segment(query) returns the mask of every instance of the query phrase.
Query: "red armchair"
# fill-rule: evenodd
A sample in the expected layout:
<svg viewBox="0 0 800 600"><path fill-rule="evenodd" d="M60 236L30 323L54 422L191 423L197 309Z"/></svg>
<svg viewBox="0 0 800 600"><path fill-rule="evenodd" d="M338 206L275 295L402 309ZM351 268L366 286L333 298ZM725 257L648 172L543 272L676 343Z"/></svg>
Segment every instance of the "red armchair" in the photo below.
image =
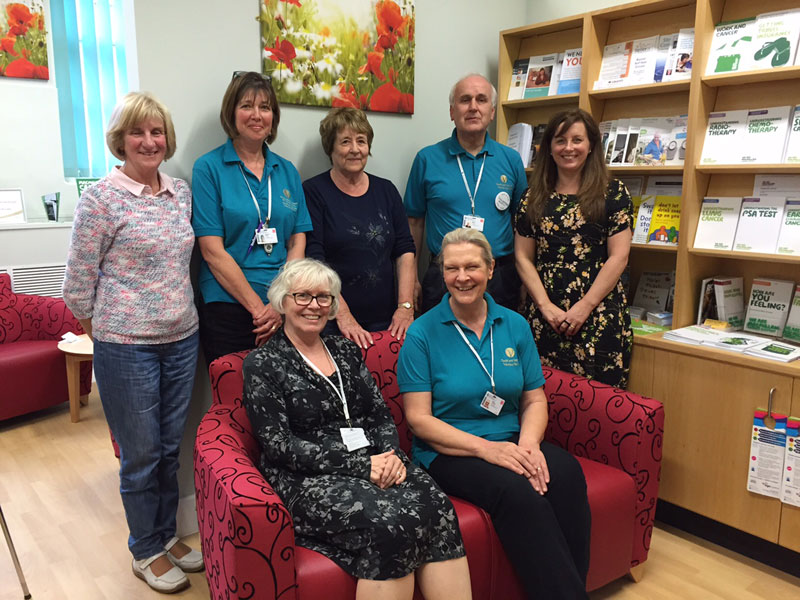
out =
<svg viewBox="0 0 800 600"><path fill-rule="evenodd" d="M291 515L256 467L259 450L242 403L242 352L225 356L210 365L213 404L199 426L194 453L196 499L201 541L210 593L213 599L243 598L312 600L318 598L352 600L356 582L325 556L295 545ZM663 408L659 402L545 367L546 388L551 416L545 438L569 450L579 461L585 473L592 516L591 559L586 589L593 590L633 570L640 571L648 552L657 499L663 429ZM468 557L474 598L504 600L525 598L486 513L468 502L453 498ZM409 451L411 435L406 424L396 380L396 362L400 344L385 333L374 335L376 342L365 354L366 361L396 421L404 450Z"/></svg>
<svg viewBox="0 0 800 600"><path fill-rule="evenodd" d="M8 274L0 274L0 380L3 386L3 392L0 396L0 420L11 418L68 401L67 379L64 354L56 347L62 335L69 331L80 334L83 330L62 299L13 293ZM91 361L81 364L81 394L88 394L91 389Z"/></svg>

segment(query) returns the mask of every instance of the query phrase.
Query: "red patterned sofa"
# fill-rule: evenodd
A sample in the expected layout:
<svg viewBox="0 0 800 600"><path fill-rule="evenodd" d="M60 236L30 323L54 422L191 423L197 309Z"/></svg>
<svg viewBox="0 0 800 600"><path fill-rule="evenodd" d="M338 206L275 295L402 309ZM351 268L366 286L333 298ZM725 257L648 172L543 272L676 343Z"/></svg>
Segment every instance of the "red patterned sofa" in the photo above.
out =
<svg viewBox="0 0 800 600"><path fill-rule="evenodd" d="M0 380L3 386L3 392L0 396L0 421L68 401L68 392L65 359L64 354L56 347L62 335L69 331L82 335L83 329L61 299L31 295L16 294L12 291L9 274L0 274ZM88 394L91 389L91 362L81 364L80 395Z"/></svg>
<svg viewBox="0 0 800 600"><path fill-rule="evenodd" d="M214 599L249 598L258 599L353 600L356 582L333 562L317 553L295 545L290 513L256 468L259 450L242 403L242 352L219 358L209 366L214 403L199 425L194 451L195 481L198 521L210 595ZM587 588L593 590L633 570L638 576L648 553L657 499L664 417L661 403L546 367L545 390L550 404L550 421L545 438L567 449L578 458L586 476L592 516L591 557ZM511 600L524 598L487 514L468 502L453 498L467 552L475 600ZM396 362L400 344L385 333L375 335L376 344L365 353L365 359L392 412L405 450L410 450L410 436L396 382Z"/></svg>

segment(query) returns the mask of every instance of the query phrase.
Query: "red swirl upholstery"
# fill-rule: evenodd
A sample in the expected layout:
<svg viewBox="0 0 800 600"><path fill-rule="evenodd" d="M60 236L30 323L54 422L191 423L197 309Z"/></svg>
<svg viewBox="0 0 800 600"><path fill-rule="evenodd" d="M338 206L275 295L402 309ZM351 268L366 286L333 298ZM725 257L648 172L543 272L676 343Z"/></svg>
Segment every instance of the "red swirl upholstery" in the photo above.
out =
<svg viewBox="0 0 800 600"><path fill-rule="evenodd" d="M219 358L210 365L213 405L199 426L194 453L196 499L201 541L211 598L216 600L238 598L296 600L353 600L356 582L325 556L294 545L291 515L256 467L258 451L242 401L242 352ZM587 588L593 590L623 575L647 558L658 490L663 429L663 409L659 402L545 367L545 389L550 405L550 422L545 437L577 456L586 476L592 516L591 560ZM512 600L525 598L485 511L459 499L453 499L468 556L474 599ZM396 380L396 362L400 344L386 333L374 335L376 343L365 354L365 360L394 416L404 449L410 449L410 437Z"/></svg>
<svg viewBox="0 0 800 600"><path fill-rule="evenodd" d="M0 396L0 421L68 401L67 379L64 354L56 348L63 334L70 331L82 335L83 330L62 299L13 293L8 274L0 274L0 379L3 383L3 392ZM91 362L87 361L81 365L81 395L88 394L91 388Z"/></svg>

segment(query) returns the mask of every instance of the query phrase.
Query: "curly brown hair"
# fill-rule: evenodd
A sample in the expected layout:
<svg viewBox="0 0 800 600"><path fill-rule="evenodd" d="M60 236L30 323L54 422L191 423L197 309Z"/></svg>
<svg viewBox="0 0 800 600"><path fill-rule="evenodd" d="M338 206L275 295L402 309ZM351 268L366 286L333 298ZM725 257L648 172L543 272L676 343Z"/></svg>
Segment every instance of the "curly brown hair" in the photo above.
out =
<svg viewBox="0 0 800 600"><path fill-rule="evenodd" d="M602 141L598 126L590 114L581 109L572 109L557 113L550 120L546 126L536 158L533 171L529 178L528 205L527 214L533 224L537 225L545 214L547 202L555 191L558 178L558 170L550 151L552 140L559 134L567 131L574 123L584 123L591 149L582 170L580 187L577 194L580 208L585 219L594 222L599 222L605 213L605 195L609 177L602 150Z"/></svg>

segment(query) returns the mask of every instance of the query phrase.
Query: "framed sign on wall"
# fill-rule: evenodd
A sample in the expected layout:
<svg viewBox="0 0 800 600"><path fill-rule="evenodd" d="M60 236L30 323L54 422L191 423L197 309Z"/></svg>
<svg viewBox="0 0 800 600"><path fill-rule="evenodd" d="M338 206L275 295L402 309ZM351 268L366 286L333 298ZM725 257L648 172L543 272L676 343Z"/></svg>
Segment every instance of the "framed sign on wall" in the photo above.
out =
<svg viewBox="0 0 800 600"><path fill-rule="evenodd" d="M21 189L0 189L0 225L5 224L22 223L26 222L25 208L23 200L23 194Z"/></svg>

